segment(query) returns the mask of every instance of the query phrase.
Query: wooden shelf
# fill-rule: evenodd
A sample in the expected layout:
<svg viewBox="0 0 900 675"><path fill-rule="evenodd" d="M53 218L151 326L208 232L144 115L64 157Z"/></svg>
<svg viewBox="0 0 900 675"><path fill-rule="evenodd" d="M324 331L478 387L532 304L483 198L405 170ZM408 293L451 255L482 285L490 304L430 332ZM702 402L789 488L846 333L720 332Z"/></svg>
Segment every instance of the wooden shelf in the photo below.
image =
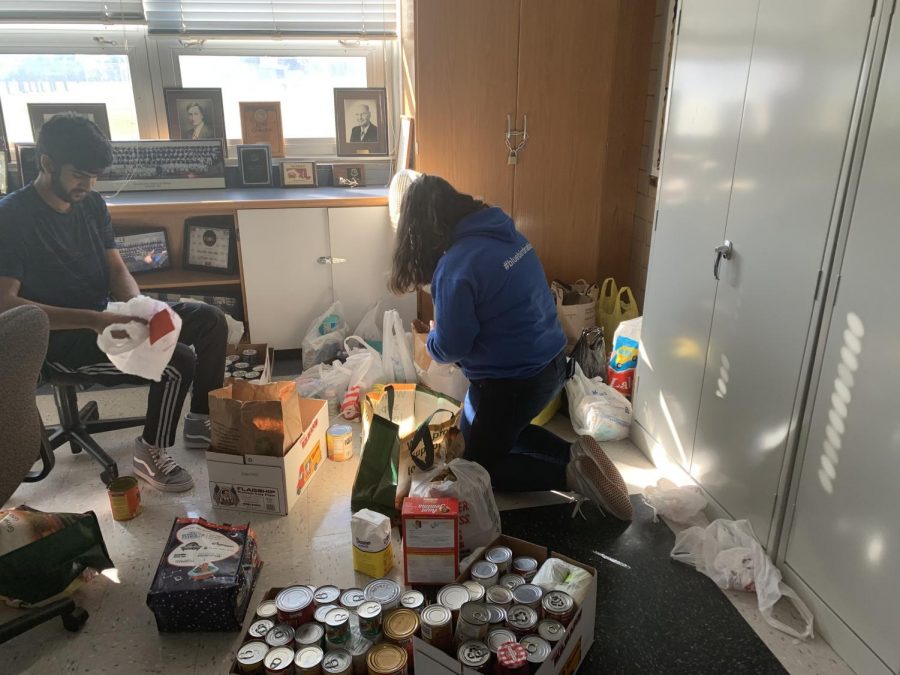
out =
<svg viewBox="0 0 900 675"><path fill-rule="evenodd" d="M241 285L241 280L238 274L228 275L179 269L174 269L153 273L141 274L134 277L142 290L157 290L187 287L208 287Z"/></svg>

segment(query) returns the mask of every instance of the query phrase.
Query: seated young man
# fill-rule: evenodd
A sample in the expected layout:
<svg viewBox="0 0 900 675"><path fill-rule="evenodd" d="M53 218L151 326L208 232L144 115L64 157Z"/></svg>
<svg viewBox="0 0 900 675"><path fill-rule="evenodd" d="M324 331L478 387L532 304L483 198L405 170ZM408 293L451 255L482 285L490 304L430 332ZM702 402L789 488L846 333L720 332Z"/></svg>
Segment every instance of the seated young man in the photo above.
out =
<svg viewBox="0 0 900 675"><path fill-rule="evenodd" d="M111 146L97 126L85 118L58 114L43 124L37 144L40 174L32 183L0 200L0 311L24 304L39 305L49 316L51 330L46 362L57 371L83 374L106 386L142 380L120 372L97 346L97 336L107 326L133 319L104 311L110 298L124 302L138 295L140 289L117 251L110 216L103 198L93 190L97 177L112 161ZM187 448L207 448L210 439L208 391L222 386L228 326L220 309L198 303L184 303L173 306L183 322L178 344L160 382L150 382L146 424L142 435L135 440L134 474L159 490L177 492L191 489L193 478L171 458L166 449L173 445L186 394L193 384L192 403L182 431Z"/></svg>

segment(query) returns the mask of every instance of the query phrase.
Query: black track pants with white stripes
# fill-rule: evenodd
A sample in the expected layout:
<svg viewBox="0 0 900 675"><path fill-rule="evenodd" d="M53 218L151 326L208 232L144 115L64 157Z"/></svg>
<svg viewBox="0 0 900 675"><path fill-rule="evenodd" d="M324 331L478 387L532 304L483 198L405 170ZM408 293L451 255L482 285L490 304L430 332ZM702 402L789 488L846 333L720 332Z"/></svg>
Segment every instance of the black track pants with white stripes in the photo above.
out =
<svg viewBox="0 0 900 675"><path fill-rule="evenodd" d="M208 392L222 386L227 338L227 326L224 315L219 309L202 303L177 303L172 308L182 319L182 327L178 343L159 383L123 373L110 363L107 357L97 346L97 334L89 330L51 331L46 361L48 366L62 372L75 372L89 376L100 385L111 386L126 383L150 383L147 412L143 436L148 443L160 447L169 447L174 444L177 427L187 392L194 385L190 410L195 413L208 414Z"/></svg>

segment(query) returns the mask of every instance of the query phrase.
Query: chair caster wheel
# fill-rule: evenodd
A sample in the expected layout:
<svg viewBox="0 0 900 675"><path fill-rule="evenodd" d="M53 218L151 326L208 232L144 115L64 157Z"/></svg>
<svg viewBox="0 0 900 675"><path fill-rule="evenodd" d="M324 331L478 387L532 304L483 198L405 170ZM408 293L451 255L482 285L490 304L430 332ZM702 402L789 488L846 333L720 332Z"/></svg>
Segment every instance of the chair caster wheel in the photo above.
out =
<svg viewBox="0 0 900 675"><path fill-rule="evenodd" d="M118 478L118 471L117 467L113 467L103 471L100 476L103 483L107 485L117 478Z"/></svg>
<svg viewBox="0 0 900 675"><path fill-rule="evenodd" d="M71 613L62 615L63 624L66 630L72 632L78 632L85 624L90 614L84 609L80 607L76 607Z"/></svg>

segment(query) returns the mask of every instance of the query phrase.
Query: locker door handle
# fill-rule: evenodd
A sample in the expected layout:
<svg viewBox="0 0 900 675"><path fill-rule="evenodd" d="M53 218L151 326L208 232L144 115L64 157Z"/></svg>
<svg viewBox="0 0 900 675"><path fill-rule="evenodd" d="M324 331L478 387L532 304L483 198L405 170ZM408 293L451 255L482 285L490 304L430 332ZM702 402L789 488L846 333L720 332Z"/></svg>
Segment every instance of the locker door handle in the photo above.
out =
<svg viewBox="0 0 900 675"><path fill-rule="evenodd" d="M327 256L323 256L316 259L319 264L341 264L347 262L347 260L343 258L333 257Z"/></svg>
<svg viewBox="0 0 900 675"><path fill-rule="evenodd" d="M733 257L733 243L729 240L725 240L722 245L716 247L714 251L716 255L713 270L714 277L716 280L720 280L719 271L720 263L722 259L729 260Z"/></svg>

